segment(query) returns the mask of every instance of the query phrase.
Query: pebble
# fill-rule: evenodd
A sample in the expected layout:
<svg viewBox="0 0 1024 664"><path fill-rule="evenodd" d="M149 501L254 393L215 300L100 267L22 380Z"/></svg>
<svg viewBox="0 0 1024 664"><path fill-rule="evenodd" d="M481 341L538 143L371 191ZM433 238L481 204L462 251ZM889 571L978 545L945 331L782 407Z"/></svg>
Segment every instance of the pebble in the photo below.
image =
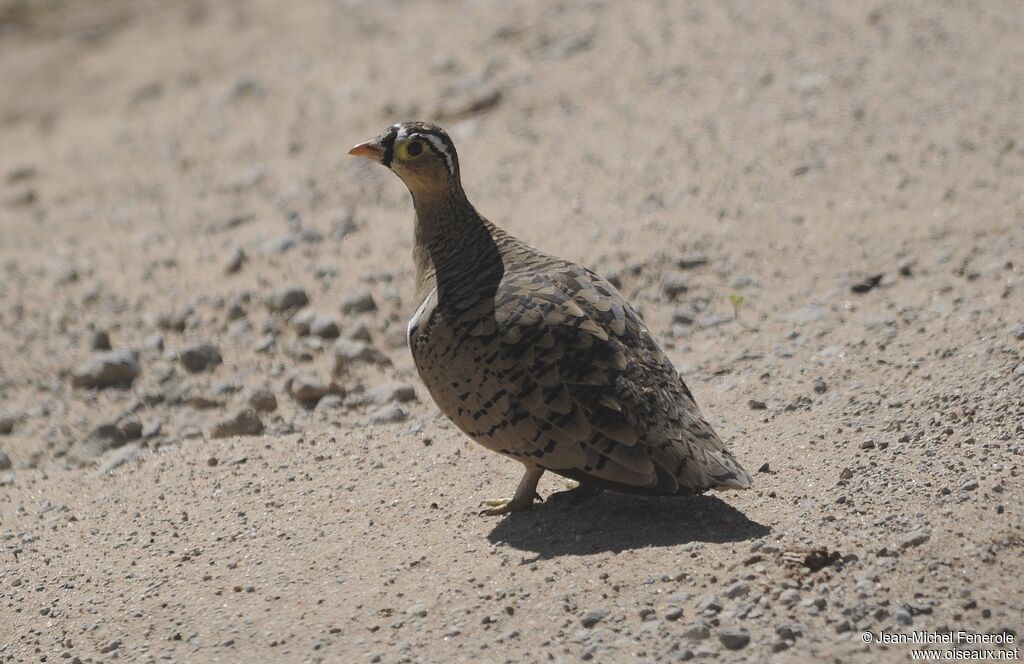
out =
<svg viewBox="0 0 1024 664"><path fill-rule="evenodd" d="M226 262L224 270L226 274L233 274L239 272L248 259L246 253L240 248L236 247L232 252Z"/></svg>
<svg viewBox="0 0 1024 664"><path fill-rule="evenodd" d="M344 406L344 400L341 395L328 393L321 398L316 404L315 410L321 412L340 409Z"/></svg>
<svg viewBox="0 0 1024 664"><path fill-rule="evenodd" d="M977 490L979 488L979 484L977 480L973 478L968 478L961 484L960 489L961 491L968 492Z"/></svg>
<svg viewBox="0 0 1024 664"><path fill-rule="evenodd" d="M308 335L313 321L316 316L316 312L313 309L305 308L298 311L289 319L289 323L298 335L303 336Z"/></svg>
<svg viewBox="0 0 1024 664"><path fill-rule="evenodd" d="M730 586L725 592L725 596L733 599L745 596L749 593L750 589L748 584L741 582L737 582Z"/></svg>
<svg viewBox="0 0 1024 664"><path fill-rule="evenodd" d="M866 438L858 445L859 449L867 450L875 448L875 441L871 438Z"/></svg>
<svg viewBox="0 0 1024 664"><path fill-rule="evenodd" d="M737 629L723 630L719 632L718 636L721 643L726 649L733 650L738 650L747 646L750 641L750 635L744 628Z"/></svg>
<svg viewBox="0 0 1024 664"><path fill-rule="evenodd" d="M908 532L902 537L899 544L900 548L916 547L926 542L930 539L930 533L927 529L919 528Z"/></svg>
<svg viewBox="0 0 1024 664"><path fill-rule="evenodd" d="M269 296L266 301L268 308L274 312L282 312L305 306L309 303L309 298L304 288L296 286L291 286L280 289Z"/></svg>
<svg viewBox="0 0 1024 664"><path fill-rule="evenodd" d="M210 370L224 361L218 349L210 343L203 343L184 350L180 355L180 362L187 370L193 373L197 373L206 370Z"/></svg>
<svg viewBox="0 0 1024 664"><path fill-rule="evenodd" d="M387 359L375 348L366 342L340 337L334 344L334 375L340 375L349 367L359 363L386 363Z"/></svg>
<svg viewBox="0 0 1024 664"><path fill-rule="evenodd" d="M702 612L717 613L721 611L723 607L719 598L717 595L712 594L703 599L697 606L698 611Z"/></svg>
<svg viewBox="0 0 1024 664"><path fill-rule="evenodd" d="M355 314L372 312L377 310L377 306L372 294L367 290L363 290L355 293L345 298L341 304L341 311L345 314Z"/></svg>
<svg viewBox="0 0 1024 664"><path fill-rule="evenodd" d="M71 380L73 387L100 389L110 387L129 387L141 373L141 368L136 353L124 350L106 351L97 353L73 371Z"/></svg>
<svg viewBox="0 0 1024 664"><path fill-rule="evenodd" d="M384 424L404 422L407 418L407 414L399 407L395 405L390 405L378 409L371 414L369 419L372 424Z"/></svg>
<svg viewBox="0 0 1024 664"><path fill-rule="evenodd" d="M827 390L827 386L824 380L820 378L815 380L813 388L814 392L818 394L824 394Z"/></svg>
<svg viewBox="0 0 1024 664"><path fill-rule="evenodd" d="M799 592L795 589L789 588L780 593L779 600L784 606L790 607L795 605L799 602L801 597Z"/></svg>
<svg viewBox="0 0 1024 664"><path fill-rule="evenodd" d="M378 405L383 405L394 402L401 403L405 403L417 400L415 389L412 385L402 383L385 385L372 390L367 394L366 401Z"/></svg>
<svg viewBox="0 0 1024 664"><path fill-rule="evenodd" d="M143 343L143 347L149 350L160 352L164 350L165 344L163 335L159 333L154 333L146 338Z"/></svg>
<svg viewBox="0 0 1024 664"><path fill-rule="evenodd" d="M250 407L244 407L215 424L211 432L211 438L221 438L233 436L256 435L263 431L263 424L254 408Z"/></svg>
<svg viewBox="0 0 1024 664"><path fill-rule="evenodd" d="M158 328L169 331L182 332L186 329L188 319L192 314L192 309L187 307L173 312L162 314L157 319Z"/></svg>
<svg viewBox="0 0 1024 664"><path fill-rule="evenodd" d="M0 435L6 435L12 433L16 421L14 416L4 413L0 413Z"/></svg>
<svg viewBox="0 0 1024 664"><path fill-rule="evenodd" d="M111 343L109 335L106 331L98 330L93 333L91 341L91 346L92 350L103 351L111 350Z"/></svg>
<svg viewBox="0 0 1024 664"><path fill-rule="evenodd" d="M764 410L768 408L765 402L753 399L749 399L748 402L748 407L752 410Z"/></svg>
<svg viewBox="0 0 1024 664"><path fill-rule="evenodd" d="M160 434L162 427L162 422L158 419L148 420L140 432L141 439L146 440L155 437Z"/></svg>
<svg viewBox="0 0 1024 664"><path fill-rule="evenodd" d="M329 386L309 375L297 375L291 381L289 387L289 394L298 401L309 404L314 404L331 390Z"/></svg>
<svg viewBox="0 0 1024 664"><path fill-rule="evenodd" d="M7 471L12 469L12 463L10 457L4 452L0 450L0 471Z"/></svg>
<svg viewBox="0 0 1024 664"><path fill-rule="evenodd" d="M1024 340L1024 322L1015 326L1010 329L1010 335L1017 340Z"/></svg>
<svg viewBox="0 0 1024 664"><path fill-rule="evenodd" d="M319 337L327 339L333 339L339 337L340 333L339 327L336 321L327 316L322 314L318 314L312 320L309 327L310 334Z"/></svg>
<svg viewBox="0 0 1024 664"><path fill-rule="evenodd" d="M272 390L268 386L264 385L255 388L251 390L248 396L247 402L251 407L260 412L270 412L276 410L278 406L277 400Z"/></svg>
<svg viewBox="0 0 1024 664"><path fill-rule="evenodd" d="M689 291L690 286L687 278L681 275L673 275L666 279L662 286L662 291L668 298L673 299Z"/></svg>
<svg viewBox="0 0 1024 664"><path fill-rule="evenodd" d="M682 634L684 638L694 641L704 640L710 636L710 626L703 622L696 622L689 625L684 629Z"/></svg>
<svg viewBox="0 0 1024 664"><path fill-rule="evenodd" d="M585 612L580 618L581 625L586 628L592 628L609 616L611 612L610 609L604 608L600 608Z"/></svg>

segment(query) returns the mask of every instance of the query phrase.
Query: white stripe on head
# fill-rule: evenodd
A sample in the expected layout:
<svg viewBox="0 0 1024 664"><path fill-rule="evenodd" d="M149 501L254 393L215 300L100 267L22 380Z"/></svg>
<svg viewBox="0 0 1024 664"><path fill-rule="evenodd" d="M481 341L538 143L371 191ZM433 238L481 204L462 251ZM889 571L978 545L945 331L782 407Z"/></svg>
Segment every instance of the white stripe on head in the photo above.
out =
<svg viewBox="0 0 1024 664"><path fill-rule="evenodd" d="M454 162L452 157L443 141L437 136L430 134L416 134L430 142L434 149L444 157L448 170L451 175L455 174Z"/></svg>

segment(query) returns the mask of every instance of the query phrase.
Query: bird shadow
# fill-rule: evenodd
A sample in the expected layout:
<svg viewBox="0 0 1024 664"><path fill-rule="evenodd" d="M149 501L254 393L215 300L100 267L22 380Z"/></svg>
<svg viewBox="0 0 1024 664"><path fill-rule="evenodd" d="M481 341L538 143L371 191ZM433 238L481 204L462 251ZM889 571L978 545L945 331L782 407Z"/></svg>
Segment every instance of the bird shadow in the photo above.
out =
<svg viewBox="0 0 1024 664"><path fill-rule="evenodd" d="M769 527L750 519L729 504L714 496L672 497L643 497L605 492L587 499L564 498L549 500L536 506L530 511L510 514L496 525L486 538L493 544L501 543L523 551L535 553L542 559L568 555L584 555L649 547L661 547L696 542L720 543L746 541L762 537L772 532Z"/></svg>

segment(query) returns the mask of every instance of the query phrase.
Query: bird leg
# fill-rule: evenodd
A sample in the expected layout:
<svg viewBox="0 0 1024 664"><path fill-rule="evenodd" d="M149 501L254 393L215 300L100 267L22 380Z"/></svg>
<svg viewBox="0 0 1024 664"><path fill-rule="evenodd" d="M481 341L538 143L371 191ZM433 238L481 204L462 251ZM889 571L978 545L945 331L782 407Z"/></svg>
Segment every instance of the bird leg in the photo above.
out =
<svg viewBox="0 0 1024 664"><path fill-rule="evenodd" d="M490 508L480 513L487 516L496 516L531 509L535 500L540 498L536 490L538 484L544 472L543 468L531 464L526 466L526 470L519 483L512 500L489 500L484 503Z"/></svg>

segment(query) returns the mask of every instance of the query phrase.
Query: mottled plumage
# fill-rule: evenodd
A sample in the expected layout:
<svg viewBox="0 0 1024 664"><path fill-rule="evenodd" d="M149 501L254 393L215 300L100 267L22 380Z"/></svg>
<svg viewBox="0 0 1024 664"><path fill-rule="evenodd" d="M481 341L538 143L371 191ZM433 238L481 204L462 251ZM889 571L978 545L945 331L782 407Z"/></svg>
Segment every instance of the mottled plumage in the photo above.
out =
<svg viewBox="0 0 1024 664"><path fill-rule="evenodd" d="M478 444L523 463L527 471L514 497L491 513L529 508L543 470L549 470L587 485L630 493L691 494L711 489L748 488L752 481L703 417L687 386L629 303L603 278L583 267L533 249L488 222L470 205L460 185L458 159L449 137L438 127L424 123L403 123L351 151L389 165L408 185L416 210L415 247L419 306L409 326L409 343L418 372L441 411Z"/></svg>

